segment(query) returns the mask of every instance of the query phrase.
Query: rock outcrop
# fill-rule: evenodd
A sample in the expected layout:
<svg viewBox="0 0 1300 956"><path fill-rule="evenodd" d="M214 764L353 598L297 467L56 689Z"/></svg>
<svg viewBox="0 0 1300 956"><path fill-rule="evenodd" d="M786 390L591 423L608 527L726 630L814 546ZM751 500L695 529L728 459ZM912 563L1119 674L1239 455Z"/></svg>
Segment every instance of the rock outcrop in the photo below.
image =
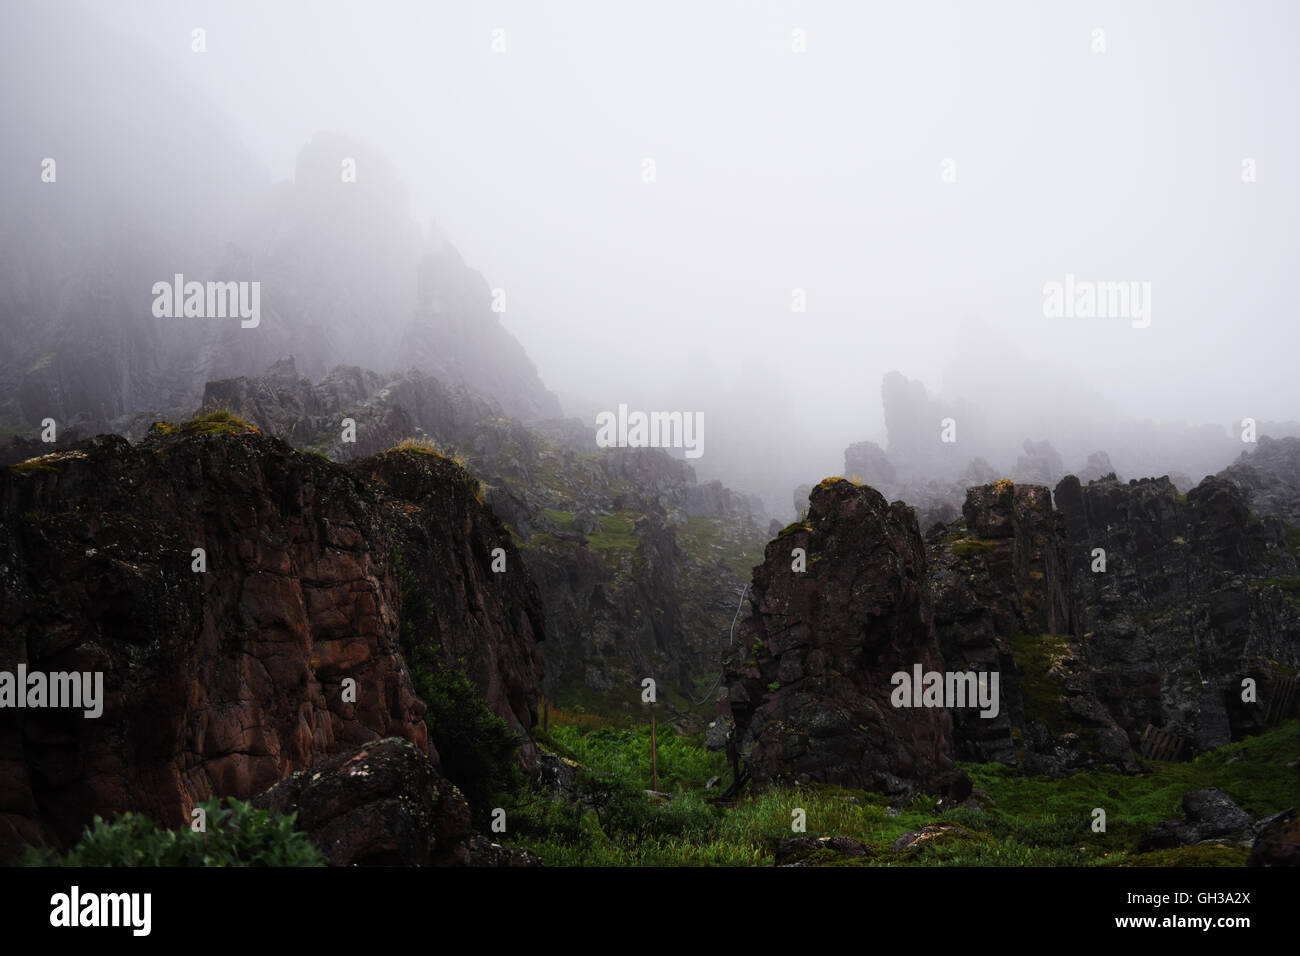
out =
<svg viewBox="0 0 1300 956"><path fill-rule="evenodd" d="M402 738L388 738L324 759L307 770L296 772L270 789L252 797L253 805L278 813L296 813L295 826L315 843L331 866L540 866L534 854L497 845L472 831L470 810L459 790L443 776L435 762L419 748Z"/></svg>
<svg viewBox="0 0 1300 956"><path fill-rule="evenodd" d="M478 500L473 480L452 462L420 451L398 452L354 463L351 470L232 424L207 434L162 428L138 446L110 434L0 472L0 670L103 672L103 715L93 719L66 709L5 710L0 728L0 854L8 856L23 842L67 842L93 816L135 810L172 827L183 823L192 805L211 796L247 797L331 754L383 737L398 736L428 748L423 712L402 652L403 639L437 643L451 662L464 656L487 701L518 731L532 725L539 683L540 603L507 533ZM404 586L413 583L438 604L419 620L403 604ZM507 574L489 571L495 546L505 551Z"/></svg>
<svg viewBox="0 0 1300 956"><path fill-rule="evenodd" d="M1300 438L1290 437L1276 439L1261 435L1253 452L1243 452L1236 462L1219 472L1217 477L1230 481L1240 489L1250 510L1257 515L1278 517L1296 528L1300 528Z"/></svg>
<svg viewBox="0 0 1300 956"><path fill-rule="evenodd" d="M913 512L900 502L890 505L876 490L840 479L826 479L812 491L807 523L793 525L767 545L764 563L754 570L750 615L742 620L738 640L750 655L725 674L737 741L755 784L816 780L888 793L940 784L952 771L952 721L944 708L897 708L891 705L892 675L920 664L925 671L943 669L925 582L926 555ZM793 549L804 549L807 570L792 570Z"/></svg>
<svg viewBox="0 0 1300 956"><path fill-rule="evenodd" d="M1075 594L1075 633L1086 649L1103 707L1135 742L1149 723L1182 739L1186 757L1263 729L1264 709L1274 681L1300 667L1300 612L1296 546L1279 518L1252 516L1239 489L1226 479L1209 477L1183 496L1166 477L1121 483L1111 478L1084 485L1069 475L1056 487L1055 500L1065 519L1071 593ZM1255 702L1242 701L1242 680L1255 679L1258 689Z"/></svg>
<svg viewBox="0 0 1300 956"><path fill-rule="evenodd" d="M1136 768L1125 732L1115 724L1097 696L1088 649L1076 640L1063 517L1054 511L1048 488L1005 481L969 488L961 521L932 537L928 583L935 607L935 620L943 656L950 671L998 672L1002 700L998 714L990 718L973 709L953 710L955 749L960 758L981 761L995 760L1040 773L1057 773L1101 762Z"/></svg>

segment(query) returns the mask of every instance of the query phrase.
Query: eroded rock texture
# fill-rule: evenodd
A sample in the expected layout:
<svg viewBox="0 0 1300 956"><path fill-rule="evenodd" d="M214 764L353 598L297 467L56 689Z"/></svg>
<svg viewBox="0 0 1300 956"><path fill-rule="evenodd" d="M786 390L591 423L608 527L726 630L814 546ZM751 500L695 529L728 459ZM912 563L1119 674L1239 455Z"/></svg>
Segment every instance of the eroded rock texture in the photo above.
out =
<svg viewBox="0 0 1300 956"><path fill-rule="evenodd" d="M952 770L952 726L944 708L895 708L890 705L891 676L918 663L926 670L943 669L925 582L926 555L913 512L899 502L891 505L873 488L829 478L811 491L808 519L768 544L764 563L754 571L751 615L743 619L737 639L751 654L726 675L736 734L756 784L812 779L889 793L940 783ZM806 551L807 571L792 571L792 549Z"/></svg>
<svg viewBox="0 0 1300 956"><path fill-rule="evenodd" d="M98 720L67 710L6 710L0 717L0 848L7 857L21 842L72 841L95 813L142 812L171 827L184 822L192 805L211 796L247 797L326 756L382 737L399 736L429 751L422 713L402 652L403 594L415 583L433 607L406 638L439 643L452 661L463 656L490 705L519 731L534 722L539 679L540 603L500 523L475 499L474 482L451 461L419 452L396 452L355 463L350 470L251 431L208 435L160 433L135 447L117 436L102 436L0 475L0 670L103 671L106 700ZM490 551L503 547L510 572L492 575ZM343 679L356 680L356 703L344 702ZM207 570L195 572L193 550L202 548Z"/></svg>

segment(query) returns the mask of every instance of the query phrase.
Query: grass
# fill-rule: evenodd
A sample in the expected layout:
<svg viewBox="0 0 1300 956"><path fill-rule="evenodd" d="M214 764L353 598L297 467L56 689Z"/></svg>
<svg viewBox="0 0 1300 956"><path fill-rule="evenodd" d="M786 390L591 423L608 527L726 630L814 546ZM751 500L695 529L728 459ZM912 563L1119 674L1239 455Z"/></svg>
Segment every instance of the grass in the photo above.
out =
<svg viewBox="0 0 1300 956"><path fill-rule="evenodd" d="M596 550L620 549L634 551L638 545L638 539L634 529L635 520L639 516L637 512L629 511L621 511L613 514L596 516L602 529L587 536L589 547Z"/></svg>
<svg viewBox="0 0 1300 956"><path fill-rule="evenodd" d="M667 728L660 729L660 788L674 793L670 801L656 805L641 792L649 786L649 734L647 726L586 728L552 709L551 733L538 736L539 742L583 766L578 779L596 808L556 803L542 794L526 793L512 814L511 842L535 851L548 866L770 866L778 843L795 835L851 837L865 846L866 856L848 859L824 848L810 851L807 861L815 865L893 866L1243 866L1249 852L1243 847L1196 846L1138 854L1134 851L1141 832L1161 821L1182 818L1181 797L1187 791L1215 785L1256 816L1271 814L1298 802L1294 774L1285 764L1294 758L1299 724L1294 720L1186 763L1149 764L1142 775L1093 770L1062 779L1019 775L1002 764L960 764L986 794L985 809L956 808L940 812L930 798L918 798L907 808L892 811L885 796L831 786L777 787L741 798L731 806L711 806L701 785L710 775L727 776L723 756L705 751L697 738L680 737ZM901 852L893 849L898 837L932 826L931 837ZM1108 814L1105 833L1092 830L1093 810L1099 806ZM793 810L805 811L806 834L791 831Z"/></svg>
<svg viewBox="0 0 1300 956"><path fill-rule="evenodd" d="M181 424L160 421L152 424L150 431L150 435L204 435L260 433L260 429L253 426L227 408L213 408Z"/></svg>
<svg viewBox="0 0 1300 956"><path fill-rule="evenodd" d="M951 546L952 553L961 558L966 558L985 554L997 549L997 543L973 537L963 537L954 541Z"/></svg>

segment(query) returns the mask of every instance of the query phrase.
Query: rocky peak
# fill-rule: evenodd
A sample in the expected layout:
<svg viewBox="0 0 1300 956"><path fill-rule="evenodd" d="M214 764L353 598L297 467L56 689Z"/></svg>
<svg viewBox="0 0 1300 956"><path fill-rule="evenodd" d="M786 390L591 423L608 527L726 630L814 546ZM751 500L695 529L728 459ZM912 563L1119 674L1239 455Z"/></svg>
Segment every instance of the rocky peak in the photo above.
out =
<svg viewBox="0 0 1300 956"><path fill-rule="evenodd" d="M925 585L926 558L914 512L898 501L891 506L877 490L841 479L826 479L811 491L807 521L790 527L767 545L764 563L754 570L750 615L742 620L737 639L750 655L725 673L736 737L757 786L777 781L817 780L890 793L936 784L951 771L951 720L944 708L897 708L891 705L892 674L921 665L924 670L943 669ZM806 570L792 569L792 551L800 547L806 555Z"/></svg>

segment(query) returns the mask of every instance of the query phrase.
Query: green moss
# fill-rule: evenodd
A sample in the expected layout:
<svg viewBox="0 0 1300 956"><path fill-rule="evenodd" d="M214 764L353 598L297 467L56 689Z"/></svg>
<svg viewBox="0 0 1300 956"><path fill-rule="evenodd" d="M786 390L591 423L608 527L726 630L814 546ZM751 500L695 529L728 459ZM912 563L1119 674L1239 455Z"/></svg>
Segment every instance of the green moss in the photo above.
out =
<svg viewBox="0 0 1300 956"><path fill-rule="evenodd" d="M1135 867L1212 867L1245 866L1250 853L1248 848L1238 845L1223 846L1219 845L1181 847L1125 856L1107 864L1112 866Z"/></svg>
<svg viewBox="0 0 1300 956"><path fill-rule="evenodd" d="M178 424L162 421L154 422L149 429L149 437L177 435L205 435L253 433L260 435L260 431L226 408L216 408L203 413L188 421Z"/></svg>
<svg viewBox="0 0 1300 956"><path fill-rule="evenodd" d="M57 469L46 460L50 456L42 456L33 458L8 466L11 472L17 474L31 474L40 471L59 473Z"/></svg>
<svg viewBox="0 0 1300 956"><path fill-rule="evenodd" d="M957 556L964 559L988 553L997 549L997 543L973 537L962 537L952 543L951 550Z"/></svg>
<svg viewBox="0 0 1300 956"><path fill-rule="evenodd" d="M1066 637L1055 635L1032 635L1018 632L1011 641L1011 649L1022 693L1027 718L1044 725L1054 734L1062 733L1070 729L1065 714L1062 686L1053 672L1067 652L1068 645Z"/></svg>

